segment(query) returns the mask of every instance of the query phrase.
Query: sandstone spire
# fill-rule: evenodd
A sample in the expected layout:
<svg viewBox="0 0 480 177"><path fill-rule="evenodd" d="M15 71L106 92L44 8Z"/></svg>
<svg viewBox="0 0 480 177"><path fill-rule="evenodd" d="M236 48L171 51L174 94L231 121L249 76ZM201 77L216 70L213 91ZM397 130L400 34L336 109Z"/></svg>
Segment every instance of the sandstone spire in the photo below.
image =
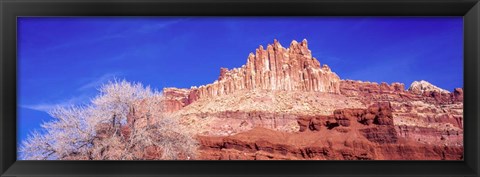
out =
<svg viewBox="0 0 480 177"><path fill-rule="evenodd" d="M340 82L340 78L326 65L321 66L319 61L311 55L311 51L308 48L308 43L306 39L299 43L293 39L288 49L283 47L280 42L275 39L272 44L268 44L266 48L261 45L256 49L254 53L250 53L247 58L246 64L240 67L229 70L225 68L221 68L219 78L214 83L201 86L197 88L193 86L189 92L185 94L189 103L202 98L208 98L232 93L239 90L262 90L309 91L335 93L340 93L339 86Z"/></svg>
<svg viewBox="0 0 480 177"><path fill-rule="evenodd" d="M261 45L255 50L255 54L250 53L247 59L247 63L242 67L230 70L222 67L219 79L212 84L198 87L199 98L205 97L209 97L226 94L245 89L254 90L258 89L273 90L291 90L314 91L335 93L339 93L339 77L334 73L330 69L326 64L321 68L318 60L312 57L311 52L308 48L308 44L306 38L302 42L292 41L288 49L283 48L279 42L275 39L273 44L268 44L266 49Z"/></svg>

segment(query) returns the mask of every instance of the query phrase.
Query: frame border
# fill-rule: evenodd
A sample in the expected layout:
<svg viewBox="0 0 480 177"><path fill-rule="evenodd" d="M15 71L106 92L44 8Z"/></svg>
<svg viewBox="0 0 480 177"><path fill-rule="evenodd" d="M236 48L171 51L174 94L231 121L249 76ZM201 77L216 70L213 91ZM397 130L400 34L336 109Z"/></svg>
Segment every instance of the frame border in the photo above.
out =
<svg viewBox="0 0 480 177"><path fill-rule="evenodd" d="M478 0L348 0L277 0L273 1L261 0L256 1L252 0L148 0L83 0L0 0L0 56L0 176L146 176L312 176L475 176L479 176L480 163L479 129L480 71L480 4ZM112 161L16 161L16 94L17 77L16 68L16 20L17 16L463 16L464 20L464 96L464 161L301 161Z"/></svg>

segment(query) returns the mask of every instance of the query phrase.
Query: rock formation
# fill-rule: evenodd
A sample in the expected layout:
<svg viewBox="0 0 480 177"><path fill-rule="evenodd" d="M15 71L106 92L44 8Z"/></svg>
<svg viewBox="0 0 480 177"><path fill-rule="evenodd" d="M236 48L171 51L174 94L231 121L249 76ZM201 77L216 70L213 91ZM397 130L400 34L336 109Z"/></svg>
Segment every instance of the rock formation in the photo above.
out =
<svg viewBox="0 0 480 177"><path fill-rule="evenodd" d="M192 93L191 90L186 89L170 88L165 88L163 89L164 101L164 109L168 112L172 112L178 110L179 110L194 101L190 99L189 100L189 95Z"/></svg>
<svg viewBox="0 0 480 177"><path fill-rule="evenodd" d="M238 68L231 69L221 68L218 79L211 84L187 89L165 88L163 92L165 96L165 110L190 125L192 130L198 130L197 137L201 144L200 159L310 159L333 160L442 160L449 159L454 160L463 159L463 88L455 88L451 93L426 81L414 81L407 90L404 84L395 82L390 84L348 80L342 80L326 65L321 66L319 61L312 56L306 40L299 42L293 41L288 48L283 48L277 40L270 44L265 49L261 46L248 56L246 64Z"/></svg>
<svg viewBox="0 0 480 177"><path fill-rule="evenodd" d="M313 115L306 117L299 117L298 122L300 128L298 132L283 132L259 127L231 136L198 136L201 145L200 152L205 159L216 160L280 160L284 159L297 160L303 159L314 160L376 160L380 159L401 160L412 160L416 159L431 160L455 160L463 158L463 148L458 146L439 146L435 144L422 144L417 141L400 137L395 130L391 105L387 102L381 102L364 109L340 109L335 111L330 115Z"/></svg>
<svg viewBox="0 0 480 177"><path fill-rule="evenodd" d="M250 53L247 59L247 63L239 68L229 70L225 68L221 68L219 78L211 84L204 85L197 87L193 87L189 90L181 89L176 90L172 88L165 89L164 94L171 99L168 111L172 112L178 110L179 107L185 106L199 99L227 95L242 90L267 90L274 91L278 90L289 91L312 91L317 92L340 93L339 87L340 81L339 77L326 65L321 66L319 61L311 55L311 51L308 48L307 40L303 40L302 42L292 41L289 48L285 48L275 39L273 44L269 44L265 49L261 45L256 49L255 54Z"/></svg>
<svg viewBox="0 0 480 177"><path fill-rule="evenodd" d="M416 94L427 92L433 92L433 91L441 93L450 93L449 91L442 89L426 81L422 80L420 81L414 81L410 86L408 90L413 93L418 93Z"/></svg>

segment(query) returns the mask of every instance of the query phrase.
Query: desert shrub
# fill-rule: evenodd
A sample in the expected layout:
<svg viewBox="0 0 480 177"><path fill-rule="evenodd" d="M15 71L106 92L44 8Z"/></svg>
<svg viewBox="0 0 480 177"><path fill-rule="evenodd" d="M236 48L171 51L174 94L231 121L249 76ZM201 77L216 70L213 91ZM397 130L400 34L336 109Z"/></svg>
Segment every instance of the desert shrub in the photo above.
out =
<svg viewBox="0 0 480 177"><path fill-rule="evenodd" d="M26 140L22 142L20 149L21 159L32 160L60 160L65 159L72 160L76 159L105 160L143 160L147 148L155 147L161 151L156 159L194 159L197 143L189 132L175 117L167 116L163 113L162 94L156 91L152 91L149 86L145 87L140 83L131 83L124 80L120 81L114 80L105 84L99 89L100 94L92 100L90 105L82 106L59 107L48 112L54 119L41 125L42 129L40 132L32 132ZM128 123L127 120L130 115L130 120L136 120ZM129 132L128 136L123 132ZM121 131L127 129L130 131Z"/></svg>

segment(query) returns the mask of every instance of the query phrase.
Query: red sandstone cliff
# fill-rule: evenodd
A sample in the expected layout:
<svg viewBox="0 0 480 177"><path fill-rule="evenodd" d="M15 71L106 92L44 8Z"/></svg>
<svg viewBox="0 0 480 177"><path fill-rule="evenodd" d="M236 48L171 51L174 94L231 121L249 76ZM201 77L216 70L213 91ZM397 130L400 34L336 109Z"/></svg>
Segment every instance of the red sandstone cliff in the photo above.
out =
<svg viewBox="0 0 480 177"><path fill-rule="evenodd" d="M167 88L163 90L166 111L181 118L184 123L192 125L192 129L198 129L198 136L201 146L201 159L339 159L397 159L401 160L414 159L463 159L463 88L457 88L450 92L437 87L425 81L413 82L407 90L403 83L377 83L347 80L341 80L327 65L321 65L312 55L305 40L300 43L293 41L288 49L284 48L276 40L264 50L261 45L255 53L248 56L246 65L230 70L222 68L218 79L214 83L188 89Z"/></svg>
<svg viewBox="0 0 480 177"><path fill-rule="evenodd" d="M388 102L374 104L366 109L338 109L330 115L320 115L300 116L297 122L300 127L299 132L282 132L258 127L251 130L230 136L198 136L201 145L200 152L204 158L212 160L275 160L286 159L297 160L301 159L318 160L376 160L380 159L401 160L413 160L417 159L430 160L457 160L463 158L463 146L450 146L435 144L425 144L398 135L394 126L393 115L393 109Z"/></svg>

